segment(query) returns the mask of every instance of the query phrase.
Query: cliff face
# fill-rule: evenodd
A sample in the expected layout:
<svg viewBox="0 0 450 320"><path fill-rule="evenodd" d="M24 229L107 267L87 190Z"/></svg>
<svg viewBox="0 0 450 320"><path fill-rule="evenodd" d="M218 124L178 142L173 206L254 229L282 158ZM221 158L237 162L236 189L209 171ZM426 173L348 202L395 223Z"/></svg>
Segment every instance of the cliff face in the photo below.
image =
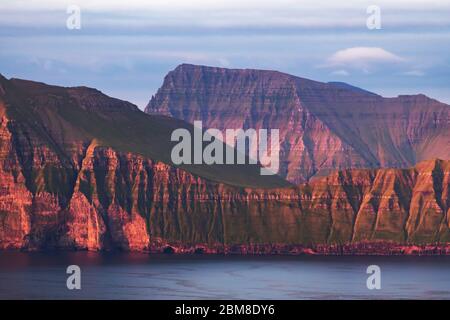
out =
<svg viewBox="0 0 450 320"><path fill-rule="evenodd" d="M131 104L107 97L94 89L53 87L30 82L0 79L0 250L9 248L34 250L53 248L98 250L102 249L157 250L172 246L176 251L183 247L222 252L238 247L237 252L276 252L278 246L306 250L312 246L342 244L358 246L366 242L393 242L403 245L450 242L450 161L436 160L425 161L410 169L381 169L341 170L297 187L287 187L276 180L263 181L253 175L252 169L204 168L177 168L168 163L165 132L185 124L163 117L154 118L140 112ZM234 186L216 181L236 181L238 176L240 180L263 185L250 188L240 182ZM142 128L151 127L151 131L138 131ZM390 248L375 247L384 252Z"/></svg>
<svg viewBox="0 0 450 320"><path fill-rule="evenodd" d="M193 129L186 123L165 117L148 116L129 103L108 97L97 90L83 87L65 88L17 79L8 80L0 76L0 248L25 248L32 249L55 248L75 248L98 249L119 248L133 250L144 250L152 238L151 228L155 228L157 234L180 234L185 238L177 219L179 213L174 209L161 210L157 203L185 188L184 184L201 176L213 181L222 181L244 186L256 185L265 188L290 185L278 177L260 177L258 166L194 166L187 168L193 175L164 163L170 163L171 133L176 128ZM207 237L208 231L202 228L197 236L203 239ZM200 211L197 217L198 223L207 225ZM201 191L206 193L211 182L205 183ZM150 215L156 221L154 226L149 220ZM170 209L174 202L165 202Z"/></svg>
<svg viewBox="0 0 450 320"><path fill-rule="evenodd" d="M402 244L446 243L450 241L450 162L437 160L425 162L412 169L344 170L296 188L265 190L237 188L209 182L179 169L132 154L117 153L110 148L98 147L93 144L87 147L68 194L63 196L56 191L46 191L44 186L39 186L40 181L50 178L43 168L31 191L27 186L21 166L14 154L2 144L0 216L0 248L22 248L33 249L56 248L145 250L159 243L190 246L203 245L207 247L264 244L302 245L358 243L364 241L392 241ZM49 159L52 154L44 152Z"/></svg>
<svg viewBox="0 0 450 320"><path fill-rule="evenodd" d="M323 176L335 169L392 167L405 168L424 160L436 158L450 159L450 106L421 95L387 98L340 83L321 83L273 71L227 69L188 65L181 65L167 75L162 86L146 107L146 113L164 114L188 121L202 120L205 127L222 129L253 128L280 129L281 163L280 175L295 183L304 182L314 176Z"/></svg>

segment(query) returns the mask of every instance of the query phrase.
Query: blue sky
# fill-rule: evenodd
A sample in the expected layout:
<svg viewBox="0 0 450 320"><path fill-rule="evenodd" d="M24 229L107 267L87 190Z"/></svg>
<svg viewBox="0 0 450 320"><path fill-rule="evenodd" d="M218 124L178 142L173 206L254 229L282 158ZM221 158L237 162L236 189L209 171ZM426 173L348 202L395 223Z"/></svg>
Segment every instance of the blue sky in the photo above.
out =
<svg viewBox="0 0 450 320"><path fill-rule="evenodd" d="M108 1L90 0L40 0L1 0L0 5L0 72L7 77L25 78L66 86L85 85L97 88L112 96L128 100L143 108L162 83L165 74L181 63L189 63L236 68L253 68L277 70L320 81L343 81L389 97L401 94L423 93L450 104L450 1L385 0L381 1L350 0L344 1L300 0L215 0L171 0L112 0ZM366 25L368 5L378 5L381 11L381 30L369 30ZM77 5L81 10L81 30L69 30L66 26L68 5Z"/></svg>

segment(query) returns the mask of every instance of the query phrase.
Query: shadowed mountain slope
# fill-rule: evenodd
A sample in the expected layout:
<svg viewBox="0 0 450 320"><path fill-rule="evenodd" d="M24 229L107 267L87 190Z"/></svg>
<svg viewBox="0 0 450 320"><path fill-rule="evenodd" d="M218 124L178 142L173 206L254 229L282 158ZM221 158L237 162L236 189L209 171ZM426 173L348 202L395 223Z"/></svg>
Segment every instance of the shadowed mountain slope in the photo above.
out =
<svg viewBox="0 0 450 320"><path fill-rule="evenodd" d="M296 188L275 176L260 177L258 166L198 166L178 168L169 164L170 145L169 136L173 129L181 127L192 128L188 123L163 116L146 115L130 103L108 97L96 90L83 87L65 88L17 79L8 80L0 76L0 249L42 250L53 249L110 250L198 252L275 253L308 253L312 249L324 253L370 253L385 254L414 252L449 253L450 229L450 162L441 160L429 160L409 169L359 169L335 171L328 176L315 179ZM424 246L415 250L415 245Z"/></svg>
<svg viewBox="0 0 450 320"><path fill-rule="evenodd" d="M229 69L182 64L167 75L162 86L148 104L146 112L152 114L164 114L190 122L202 119L204 126L221 129L254 128L280 129L281 165L280 175L295 183L305 181L315 176L324 175L335 169L393 167L409 167L423 160L438 158L450 160L450 106L420 94L388 98L342 83L323 83L302 78L275 71L244 69Z"/></svg>
<svg viewBox="0 0 450 320"><path fill-rule="evenodd" d="M184 128L190 131L193 137L193 126L185 122L164 116L147 115L131 103L108 97L98 90L85 87L63 88L25 80L13 79L9 81L3 78L2 85L4 93L0 98L0 102L5 115L9 121L8 125L19 148L36 148L42 144L51 151L60 163L72 168L77 166L75 157L79 158L91 143L101 146L112 147L119 151L136 153L152 159L172 165L171 150L176 143L171 141L171 134L175 129ZM278 176L261 176L258 165L242 165L238 166L222 165L181 165L181 167L192 173L211 180L238 186L257 187L280 187L290 185ZM24 155L22 161L31 162L34 154ZM28 180L34 178L26 176Z"/></svg>

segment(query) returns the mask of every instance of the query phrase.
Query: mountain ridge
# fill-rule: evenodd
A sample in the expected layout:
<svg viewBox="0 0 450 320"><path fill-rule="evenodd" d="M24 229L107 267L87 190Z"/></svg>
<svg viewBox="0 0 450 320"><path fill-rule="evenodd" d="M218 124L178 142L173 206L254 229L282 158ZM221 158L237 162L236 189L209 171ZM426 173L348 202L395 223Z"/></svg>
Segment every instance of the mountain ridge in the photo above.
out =
<svg viewBox="0 0 450 320"><path fill-rule="evenodd" d="M94 138L101 145L115 148L125 152L135 152L157 161L161 161L173 165L171 158L171 151L175 142L171 141L170 135L175 129L184 128L192 133L193 126L180 120L158 115L149 116L141 111L134 105L128 102L109 97L95 89L83 87L65 87L53 86L31 81L15 79L5 83L7 94L3 99L9 105L5 107L6 112L19 135L24 132L26 136L32 135L41 140L35 144L42 144L53 145L60 154L72 152L72 145L89 145ZM274 186L289 185L280 178L260 175L258 165L237 166L215 165L181 165L180 167L193 173L209 179L232 184L241 184L245 186ZM247 181L239 179L245 170Z"/></svg>
<svg viewBox="0 0 450 320"><path fill-rule="evenodd" d="M222 166L183 167L170 165L170 132L176 128L193 129L187 122L159 115L148 115L134 108L132 104L105 96L95 90L66 88L0 79L0 249L29 250L117 250L155 252L267 253L378 254L450 254L450 161L437 159L421 162L410 169L380 168L334 170L324 177L318 177L295 187L278 177L260 178L258 167Z"/></svg>
<svg viewBox="0 0 450 320"><path fill-rule="evenodd" d="M304 182L316 175L324 175L335 169L353 168L404 167L412 166L419 161L431 158L450 159L450 110L450 106L422 95L406 95L395 98L387 98L351 88L306 79L275 71L248 69L230 69L182 64L166 75L162 86L149 102L145 111L152 114L164 114L190 122L201 119L205 126L219 129L276 128L280 129L281 151L281 176L294 183Z"/></svg>

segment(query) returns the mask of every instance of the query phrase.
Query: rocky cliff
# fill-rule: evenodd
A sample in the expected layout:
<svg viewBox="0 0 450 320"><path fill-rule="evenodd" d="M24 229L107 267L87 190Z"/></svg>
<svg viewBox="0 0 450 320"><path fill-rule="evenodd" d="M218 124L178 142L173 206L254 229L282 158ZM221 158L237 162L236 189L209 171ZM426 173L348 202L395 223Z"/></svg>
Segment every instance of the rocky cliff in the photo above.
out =
<svg viewBox="0 0 450 320"><path fill-rule="evenodd" d="M10 80L0 77L0 249L40 250L56 248L97 250L104 249L195 252L275 253L280 252L303 253L365 253L418 252L447 253L450 240L450 161L436 160L425 161L410 169L379 169L341 170L296 187L283 183L275 177L259 177L259 171L252 167L214 167L208 166L178 167L171 165L168 156L168 134L173 129L187 124L165 117L146 115L127 102L107 97L97 90L86 88L63 88L21 80Z"/></svg>
<svg viewBox="0 0 450 320"><path fill-rule="evenodd" d="M341 83L322 83L274 71L230 69L183 64L169 73L165 78L162 86L148 104L145 112L153 114L164 114L188 121L202 120L207 127L221 129L256 128L280 129L281 163L280 175L295 183L304 182L315 176L323 176L336 169L392 167L405 168L424 160L437 158L450 159L450 106L422 95L402 96L395 98L385 98L370 92Z"/></svg>

